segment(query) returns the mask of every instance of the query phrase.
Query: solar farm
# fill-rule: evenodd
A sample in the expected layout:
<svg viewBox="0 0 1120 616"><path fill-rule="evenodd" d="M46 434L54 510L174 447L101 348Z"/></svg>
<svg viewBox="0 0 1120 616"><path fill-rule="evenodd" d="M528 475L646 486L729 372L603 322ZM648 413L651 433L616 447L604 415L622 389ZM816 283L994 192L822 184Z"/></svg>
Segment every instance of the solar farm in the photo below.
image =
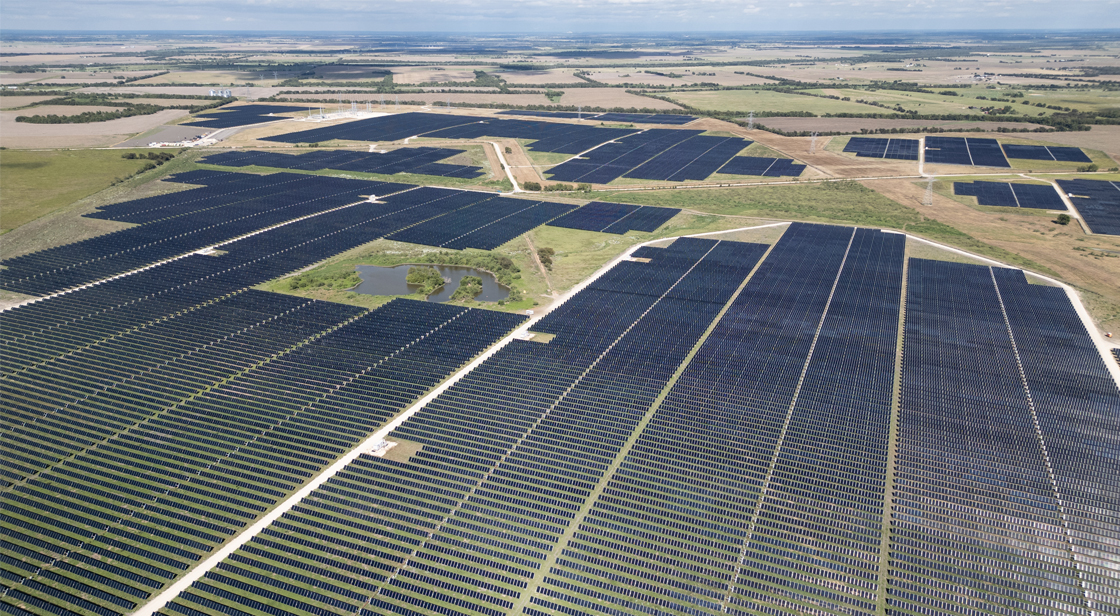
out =
<svg viewBox="0 0 1120 616"><path fill-rule="evenodd" d="M384 153L371 153L347 151L318 151L297 155L274 152L254 151L224 152L208 156L200 161L206 164L233 167L258 166L285 169L295 169L315 171L326 169L390 175L400 173L406 173L461 178L477 178L483 175L482 168L475 166L448 164L439 161L461 154L462 150L442 148L419 147L396 150Z"/></svg>
<svg viewBox="0 0 1120 616"><path fill-rule="evenodd" d="M991 182L978 181L974 182L954 182L954 194L974 196L980 205L1007 207L1015 207L1050 210L1065 210L1066 207L1059 194L1050 186L1002 182Z"/></svg>
<svg viewBox="0 0 1120 616"><path fill-rule="evenodd" d="M1120 419L1120 390L1063 289L1029 283L1019 270L906 257L907 236L870 229L793 222L773 244L688 237L641 247L513 336L526 316L400 299L372 310L254 290L251 286L379 237L452 248L488 246L544 222L584 230L657 228L674 210L593 202L581 207L454 190L328 178L341 195L387 192L377 200L312 212L225 245L221 256L130 251L150 268L60 295L52 293L120 270L80 268L150 239L54 251L50 259L26 260L14 285L47 298L3 313L4 447L1 472L3 609L12 614L259 616L375 614L814 613L828 614L1027 613L1083 614L1113 604L1119 480L1111 469ZM199 170L176 178L202 187L103 209L104 216L143 222L136 229L238 205L216 195L252 200L265 177L288 194L293 178ZM500 340L499 344L397 425L388 423ZM236 549L225 558L212 555L236 535ZM283 502L283 513L265 525L256 522ZM189 588L167 591L190 571ZM1102 427L1091 435L1078 429L1087 420Z"/></svg>
<svg viewBox="0 0 1120 616"><path fill-rule="evenodd" d="M898 79L956 64L949 45L932 45L914 69L896 58L927 49L883 45L886 69L851 60L865 44L828 50L827 78L809 89L795 85L820 59L800 54L772 64L776 43L733 71L737 46L662 49L629 67L630 42L585 59L555 41L556 64L519 39L492 69L486 50L433 36L411 49L403 36L342 53L358 35L345 34L326 47L296 45L281 55L290 70L260 68L245 94L272 93L246 105L211 96L173 121L215 131L161 153L123 146L110 154L121 176L4 236L0 295L0 614L17 616L1120 616L1120 348L1109 329L1120 322L1120 243L1120 157L1087 141L1116 128L1110 107L1091 131L1044 123L1059 106L1058 83L969 86L960 67L937 86ZM247 47L232 55L190 50L198 66L228 62L230 72L205 84L245 82L236 67L261 51ZM978 106L1005 124L986 133L967 125ZM154 71L134 87L152 89L181 75ZM321 103L338 96L338 111L289 117ZM1071 91L1082 96L1100 84L1085 77ZM939 124L912 124L928 109ZM35 160L3 167L34 171Z"/></svg>
<svg viewBox="0 0 1120 616"><path fill-rule="evenodd" d="M1079 179L1069 180L1061 179L1057 182L1069 196L1076 209L1094 233L1110 235L1120 235L1120 183L1106 181Z"/></svg>

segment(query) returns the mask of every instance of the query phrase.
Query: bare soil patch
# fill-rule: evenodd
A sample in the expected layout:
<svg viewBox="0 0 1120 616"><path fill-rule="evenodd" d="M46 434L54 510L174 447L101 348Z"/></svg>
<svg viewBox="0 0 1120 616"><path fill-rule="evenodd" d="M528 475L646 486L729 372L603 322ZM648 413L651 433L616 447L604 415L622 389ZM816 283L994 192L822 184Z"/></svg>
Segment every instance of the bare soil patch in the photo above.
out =
<svg viewBox="0 0 1120 616"><path fill-rule="evenodd" d="M619 107L628 108L672 109L682 109L678 105L657 99L630 94L621 89L613 88L578 88L563 91L566 92L560 100L560 105L581 105L587 108L591 106L609 108Z"/></svg>
<svg viewBox="0 0 1120 616"><path fill-rule="evenodd" d="M1112 236L1086 235L1076 225L1058 226L1047 216L1006 214L981 211L935 193L932 207L920 206L925 192L923 181L908 179L866 181L862 183L897 202L917 209L924 215L954 227L983 242L1012 252L1049 268L1060 279L1078 288L1097 325L1105 331L1120 330L1120 286L1114 283L1120 276L1120 259L1091 249L1120 250L1120 238Z"/></svg>
<svg viewBox="0 0 1120 616"><path fill-rule="evenodd" d="M0 113L0 145L13 148L103 147L117 143L129 137L189 114L186 110L165 110L150 115L136 116L103 122L80 124L36 124L15 122L15 117L25 113L8 111Z"/></svg>

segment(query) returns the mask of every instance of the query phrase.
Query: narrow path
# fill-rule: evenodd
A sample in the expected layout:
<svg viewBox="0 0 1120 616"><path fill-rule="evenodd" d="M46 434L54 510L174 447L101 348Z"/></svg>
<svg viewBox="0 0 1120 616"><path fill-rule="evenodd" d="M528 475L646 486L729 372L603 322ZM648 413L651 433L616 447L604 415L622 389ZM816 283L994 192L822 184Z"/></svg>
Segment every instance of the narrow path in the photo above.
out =
<svg viewBox="0 0 1120 616"><path fill-rule="evenodd" d="M1065 205L1069 214L1078 221L1083 231L1087 235L1093 235L1093 233L1068 195L1055 180L1048 180L1039 178L1026 174L1019 174L1022 178L1038 181L1048 182L1057 192Z"/></svg>
<svg viewBox="0 0 1120 616"><path fill-rule="evenodd" d="M531 257L542 275L546 283L546 287L549 294L553 299L557 299L557 295L553 288L550 276L547 270L541 261L531 237L533 231L529 231L524 237L529 248Z"/></svg>
<svg viewBox="0 0 1120 616"><path fill-rule="evenodd" d="M497 142L489 141L488 142L494 149L502 168L513 187L512 193L516 193L525 192L520 187L513 175L512 171L506 161L502 153L501 148Z"/></svg>

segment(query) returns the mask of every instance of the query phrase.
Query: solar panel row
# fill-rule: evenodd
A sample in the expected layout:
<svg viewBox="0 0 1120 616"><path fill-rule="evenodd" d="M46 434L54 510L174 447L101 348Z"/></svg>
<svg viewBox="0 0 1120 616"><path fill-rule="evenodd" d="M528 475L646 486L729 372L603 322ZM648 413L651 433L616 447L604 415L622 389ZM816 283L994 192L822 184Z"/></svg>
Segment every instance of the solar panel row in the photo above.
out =
<svg viewBox="0 0 1120 616"><path fill-rule="evenodd" d="M800 176L807 165L794 163L792 159L783 159L739 156L731 159L721 168L716 172L721 174L763 176L767 177Z"/></svg>
<svg viewBox="0 0 1120 616"><path fill-rule="evenodd" d="M1052 186L1026 184L1002 182L954 182L954 194L975 196L980 205L1042 209L1065 210L1066 207L1060 196Z"/></svg>
<svg viewBox="0 0 1120 616"><path fill-rule="evenodd" d="M390 202L378 204L363 203L276 228L224 245L225 254L214 256L193 255L117 279L7 311L0 323L0 366L5 371L15 371L134 328L159 321L165 317L302 268L349 249L447 213L448 209L439 199L453 197L461 191L425 188L399 194Z"/></svg>
<svg viewBox="0 0 1120 616"><path fill-rule="evenodd" d="M1021 271L911 259L903 347L902 383L894 519L890 605L901 614L932 609L956 613L979 613L986 605L1002 605L1015 612L1085 613L1088 608L1087 574L1100 581L1104 570L1071 557L1085 548L1074 536L1117 528L1115 517L1088 523L1088 506L1096 511L1115 510L1114 473L1091 477L1083 471L1101 463L1094 454L1076 453L1098 434L1116 434L1112 425L1080 431L1095 404L1120 408L1120 396L1062 289L1028 285ZM946 595L943 582L951 580L957 591Z"/></svg>
<svg viewBox="0 0 1120 616"><path fill-rule="evenodd" d="M571 204L502 197L489 193L450 191L428 188L423 190L439 198L438 202L450 211L445 215L386 236L393 240L455 249L472 248L487 250L493 249L534 228L568 212L577 206ZM438 197L442 193L446 193L446 197Z"/></svg>
<svg viewBox="0 0 1120 616"><path fill-rule="evenodd" d="M571 212L548 223L550 226L620 234L625 234L632 230L652 232L681 211L675 208L648 207L600 202L591 202Z"/></svg>
<svg viewBox="0 0 1120 616"><path fill-rule="evenodd" d="M925 139L925 163L936 163L1000 167L1010 167L996 139L977 138L937 137L928 135Z"/></svg>
<svg viewBox="0 0 1120 616"><path fill-rule="evenodd" d="M1112 235L1120 235L1120 182L1078 179L1071 180L1059 179L1058 183L1068 196L1082 218L1094 233Z"/></svg>
<svg viewBox="0 0 1120 616"><path fill-rule="evenodd" d="M662 129L651 129L601 146L583 155L552 168L550 172L553 180L596 183L604 184L623 176L644 177L655 175L659 178L682 177L713 171L745 146L743 140L722 140L718 138L702 138L696 151L685 145L682 155L672 154L673 149L697 138L701 131ZM643 172L638 170L648 161L652 164ZM667 154L663 164L654 162Z"/></svg>
<svg viewBox="0 0 1120 616"><path fill-rule="evenodd" d="M218 129L244 126L285 119L285 117L277 117L272 114L306 111L308 107L277 105L241 105L234 107L224 108L212 113L203 114L196 117L195 121L182 125L204 127Z"/></svg>
<svg viewBox="0 0 1120 616"><path fill-rule="evenodd" d="M625 174L629 178L673 181L702 180L708 177L752 142L735 137L718 137L696 136L676 144Z"/></svg>
<svg viewBox="0 0 1120 616"><path fill-rule="evenodd" d="M1003 144L1002 148L1007 157L1013 159L1043 160L1052 161L1077 162L1091 163L1092 161L1080 148L1072 147L1046 146Z"/></svg>
<svg viewBox="0 0 1120 616"><path fill-rule="evenodd" d="M292 174L257 176L245 174L236 181L111 205L90 216L141 225L70 244L4 260L5 269L0 272L0 286L11 291L35 295L52 293L153 264L279 224L328 211L361 200L363 195L387 193L407 189L409 185Z"/></svg>
<svg viewBox="0 0 1120 616"><path fill-rule="evenodd" d="M418 147L400 149L384 153L321 150L298 155L257 151L233 151L210 155L199 161L203 163L236 167L259 166L289 169L312 170L334 169L338 170L385 174L408 173L472 179L483 175L482 169L476 166L444 164L435 162L463 153L455 149Z"/></svg>
<svg viewBox="0 0 1120 616"><path fill-rule="evenodd" d="M845 147L843 151L856 153L858 157L868 157L907 160L918 160L918 149L919 141L914 139L876 138L851 137Z"/></svg>
<svg viewBox="0 0 1120 616"><path fill-rule="evenodd" d="M178 329L179 357L148 373L151 357L136 354L158 339L136 335L136 344L106 367L134 374L100 392L84 395L76 407L65 398L34 404L68 381L64 376L33 380L43 396L22 392L10 399L19 413L0 424L15 445L0 460L7 490L0 495L5 513L0 522L4 530L5 586L37 600L39 608L62 616L94 611L105 616L127 612L282 498L522 320L520 316L398 299L374 311L292 298L262 298L270 293L246 292L247 305L227 306L221 316L241 317L245 330L231 334L216 314L195 323L217 327L219 331ZM195 334L213 339L197 356ZM60 415L51 405L71 410ZM46 565L59 573L45 575Z"/></svg>
<svg viewBox="0 0 1120 616"><path fill-rule="evenodd" d="M576 154L613 139L635 133L635 129L604 128L585 125L514 119L500 119L413 112L386 116L304 131L264 138L265 140L289 143L322 142L336 139L356 141L393 141L418 136L445 139L477 139L483 137L512 138L535 140L528 148L537 151L556 152Z"/></svg>
<svg viewBox="0 0 1120 616"><path fill-rule="evenodd" d="M308 576L312 580L320 601L303 605L332 605L336 601L369 604L382 613L406 613L415 608L442 613L506 614L541 569L541 561L610 461L688 351L766 247L701 240L682 240L647 264L632 263L613 270L541 322L542 329L558 335L547 344L513 340L391 435L423 446L406 464L364 455L235 555L236 573L227 567L179 598L168 612L213 608L242 610L270 597L279 584L256 581L263 574L287 584Z"/></svg>

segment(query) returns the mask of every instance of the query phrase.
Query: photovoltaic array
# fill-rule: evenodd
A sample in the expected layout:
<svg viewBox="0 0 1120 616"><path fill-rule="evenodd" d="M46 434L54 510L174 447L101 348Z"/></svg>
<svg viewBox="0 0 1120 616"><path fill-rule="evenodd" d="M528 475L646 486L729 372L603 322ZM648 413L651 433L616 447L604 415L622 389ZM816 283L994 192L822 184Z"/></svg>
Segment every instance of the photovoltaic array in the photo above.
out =
<svg viewBox="0 0 1120 616"><path fill-rule="evenodd" d="M601 121L659 124L687 124L697 118L693 116L672 114L637 114L615 113L599 113L591 112L587 113L552 111L516 110L499 111L497 115L516 115L538 117L550 117L570 119L581 119Z"/></svg>
<svg viewBox="0 0 1120 616"><path fill-rule="evenodd" d="M605 144L553 168L549 171L552 180L606 184L620 177L671 181L702 180L712 174L751 142L737 138L702 136L701 131L662 129L652 129Z"/></svg>
<svg viewBox="0 0 1120 616"><path fill-rule="evenodd" d="M1120 478L1109 472L1120 440L1120 392L1063 289L1029 284L1018 270L904 258L905 236L864 229L793 223L774 246L685 237L666 248L644 247L592 282L534 326L550 341L511 340L390 434L407 456L360 456L162 608L163 616L246 616L418 614L876 614L884 604L889 614L1112 613L1118 605L1113 574L1120 550L1110 539L1120 528ZM111 616L131 611L390 416L521 319L508 315L400 300L373 311L244 290L113 333L94 319L79 330L98 337L2 376L21 406L4 428L21 448L4 451L3 528L4 611L11 613ZM114 359L100 381L74 379L96 356Z"/></svg>
<svg viewBox="0 0 1120 616"><path fill-rule="evenodd" d="M388 235L387 239L456 249L472 248L488 250L498 247L528 231L570 211L578 206L571 204L502 197L489 193L450 190L437 188L422 188L388 197L386 202L397 208L403 203L425 203L442 208L445 214Z"/></svg>
<svg viewBox="0 0 1120 616"><path fill-rule="evenodd" d="M1046 146L1003 144L1003 150L1007 157L1013 159L1021 159L1055 161L1092 163L1092 161L1080 148L1072 147Z"/></svg>
<svg viewBox="0 0 1120 616"><path fill-rule="evenodd" d="M484 137L511 138L536 140L528 146L531 150L576 154L613 139L639 132L635 129L608 128L576 124L514 119L500 119L413 112L386 116L264 138L264 140L289 143L320 142L336 139L358 141L394 141L417 136L442 139L476 139Z"/></svg>
<svg viewBox="0 0 1120 616"><path fill-rule="evenodd" d="M342 225L356 244L340 244L340 251L392 234L395 239L458 249L467 248L492 249L575 208L576 205L501 197L494 193L437 188L418 188L408 185L282 173L263 176L231 173L196 176L209 184L199 188L105 206L92 217L140 224L131 228L59 247L4 260L5 269L0 271L0 288L32 295L46 295L188 255L153 272L164 273L182 268L187 279L193 280L196 272L243 268L264 255L279 255L290 248L283 242L276 243L274 252L263 239L287 236L309 240L344 231L330 225ZM238 254L216 257L190 254L197 251L284 223L289 223L263 234L221 245L221 250ZM250 268L263 274L248 287L290 271L263 265ZM308 252L309 264L336 253ZM364 202L367 195L389 195L377 203ZM289 263L288 256L276 262ZM168 281L180 280L175 274Z"/></svg>
<svg viewBox="0 0 1120 616"><path fill-rule="evenodd" d="M594 117L596 121L612 122L648 123L655 124L686 124L696 119L694 116L671 114L643 114L621 113L605 113Z"/></svg>
<svg viewBox="0 0 1120 616"><path fill-rule="evenodd" d="M514 326L524 317L399 299L374 311L249 290L92 344L74 353L57 356L3 377L5 411L0 428L5 443L0 471L4 611L11 613L94 614L110 616L131 611L370 434ZM72 379L87 374L80 385Z"/></svg>
<svg viewBox="0 0 1120 616"><path fill-rule="evenodd" d="M232 151L209 155L199 161L201 163L234 167L260 166L287 169L312 170L332 169L346 171L385 174L407 173L473 179L483 175L482 168L475 166L438 163L438 161L464 153L456 149L420 147L399 149L384 153L358 152L339 150L320 150L297 155L260 151Z"/></svg>
<svg viewBox="0 0 1120 616"><path fill-rule="evenodd" d="M67 289L183 255L283 223L319 214L363 200L363 195L386 194L408 189L411 185L281 173L272 175L228 174L226 181L184 191L107 205L87 217L139 224L137 226L74 243L4 260L0 264L7 267L0 272L0 287L20 293L42 295Z"/></svg>
<svg viewBox="0 0 1120 616"><path fill-rule="evenodd" d="M998 607L1009 613L1088 614L1090 605L1100 613L1115 612L1120 605L1114 574L1120 548L1106 538L1120 529L1120 476L1108 470L1120 436L1120 401L1115 384L1062 288L1028 284L1021 271L911 259L907 295L895 496L891 609L901 613L986 613ZM951 579L956 591L946 595L944 584Z"/></svg>
<svg viewBox="0 0 1120 616"><path fill-rule="evenodd" d="M975 196L980 205L1056 210L1063 210L1067 209L1059 194L1052 186L1003 182L991 182L977 181L975 182L954 182L954 194L961 195Z"/></svg>
<svg viewBox="0 0 1120 616"><path fill-rule="evenodd" d="M1082 218L1094 233L1112 235L1120 235L1120 182L1078 179L1070 180L1059 179L1058 184L1066 193Z"/></svg>
<svg viewBox="0 0 1120 616"><path fill-rule="evenodd" d="M854 153L859 157L869 157L916 161L919 157L919 140L913 139L878 138L851 137L849 141L845 146L843 151Z"/></svg>
<svg viewBox="0 0 1120 616"><path fill-rule="evenodd" d="M925 162L951 164L999 167L1010 167L997 140L984 138L966 138L926 136L925 141Z"/></svg>
<svg viewBox="0 0 1120 616"><path fill-rule="evenodd" d="M791 176L798 177L804 170L807 165L795 163L792 159L781 159L773 158L740 156L731 159L716 173L732 175L747 175L773 177Z"/></svg>
<svg viewBox="0 0 1120 616"><path fill-rule="evenodd" d="M624 234L632 230L652 232L681 211L675 208L648 207L635 205L600 202L592 202L548 223L550 226L618 234Z"/></svg>
<svg viewBox="0 0 1120 616"><path fill-rule="evenodd" d="M273 114L306 111L308 107L276 105L240 105L240 106L225 108L213 113L198 115L193 121L182 126L194 126L218 129L236 127L287 119L289 118L270 115Z"/></svg>

